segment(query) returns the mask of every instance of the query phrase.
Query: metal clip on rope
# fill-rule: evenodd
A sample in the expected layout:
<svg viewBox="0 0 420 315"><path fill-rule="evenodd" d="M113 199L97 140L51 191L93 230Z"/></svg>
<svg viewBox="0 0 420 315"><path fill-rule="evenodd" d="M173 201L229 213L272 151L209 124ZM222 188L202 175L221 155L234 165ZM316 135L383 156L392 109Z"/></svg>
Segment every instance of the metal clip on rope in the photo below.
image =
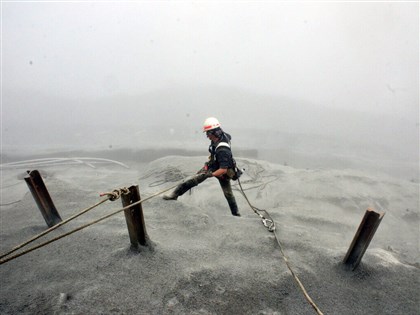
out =
<svg viewBox="0 0 420 315"><path fill-rule="evenodd" d="M263 217L262 222L265 227L269 229L268 230L271 232L274 232L275 230L275 226L274 221L273 221L269 219L267 219Z"/></svg>
<svg viewBox="0 0 420 315"><path fill-rule="evenodd" d="M323 315L323 314L316 305L308 294L306 290L301 282L291 267L286 256L285 255L282 246L278 237L275 231L275 224L269 213L265 210L256 208L251 204L244 191L241 184L240 180L238 179L240 190L242 194L248 203L251 208L261 219L264 226L271 232L273 232L275 238L278 244L280 251L285 262L292 275L302 291L304 295L307 300L315 310L318 315ZM267 219L267 218L260 213L263 212L271 219Z"/></svg>

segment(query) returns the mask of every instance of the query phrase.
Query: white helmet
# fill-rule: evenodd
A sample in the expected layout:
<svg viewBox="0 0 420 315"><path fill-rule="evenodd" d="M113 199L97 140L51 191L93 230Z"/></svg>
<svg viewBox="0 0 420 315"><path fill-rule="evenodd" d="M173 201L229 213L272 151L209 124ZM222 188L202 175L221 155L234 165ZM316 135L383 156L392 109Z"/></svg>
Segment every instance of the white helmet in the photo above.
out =
<svg viewBox="0 0 420 315"><path fill-rule="evenodd" d="M218 128L220 128L220 123L217 118L212 117L210 117L206 119L203 125L203 132L208 132L206 131L212 130Z"/></svg>

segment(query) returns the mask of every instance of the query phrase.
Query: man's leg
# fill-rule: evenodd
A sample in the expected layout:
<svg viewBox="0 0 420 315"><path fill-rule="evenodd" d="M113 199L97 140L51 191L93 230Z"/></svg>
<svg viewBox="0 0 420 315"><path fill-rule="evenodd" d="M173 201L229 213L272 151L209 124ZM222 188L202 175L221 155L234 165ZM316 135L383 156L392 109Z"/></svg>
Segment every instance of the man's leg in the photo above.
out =
<svg viewBox="0 0 420 315"><path fill-rule="evenodd" d="M232 215L236 216L240 216L240 215L236 201L236 200L233 194L231 186L230 179L227 178L223 176L222 178L218 178L219 182L221 186L225 197L229 205Z"/></svg>
<svg viewBox="0 0 420 315"><path fill-rule="evenodd" d="M203 174L199 174L182 183L175 188L174 191L169 194L163 196L163 199L168 200L177 200L178 197L182 195L189 190L194 187L206 180L208 178Z"/></svg>

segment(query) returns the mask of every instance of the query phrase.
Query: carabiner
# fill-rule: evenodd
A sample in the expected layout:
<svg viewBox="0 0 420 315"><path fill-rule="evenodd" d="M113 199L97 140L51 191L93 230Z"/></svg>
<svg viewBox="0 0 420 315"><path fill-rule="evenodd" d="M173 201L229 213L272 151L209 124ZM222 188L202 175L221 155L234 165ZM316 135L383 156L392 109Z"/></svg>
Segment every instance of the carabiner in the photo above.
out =
<svg viewBox="0 0 420 315"><path fill-rule="evenodd" d="M267 228L268 228L269 231L272 232L275 230L274 222L271 220L264 218L262 220L263 225Z"/></svg>

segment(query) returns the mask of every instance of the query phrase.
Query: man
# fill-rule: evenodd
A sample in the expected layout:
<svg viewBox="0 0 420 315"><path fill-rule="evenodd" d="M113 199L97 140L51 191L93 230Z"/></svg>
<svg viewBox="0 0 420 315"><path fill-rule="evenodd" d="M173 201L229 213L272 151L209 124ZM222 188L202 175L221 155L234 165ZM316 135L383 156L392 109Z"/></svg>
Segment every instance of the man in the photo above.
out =
<svg viewBox="0 0 420 315"><path fill-rule="evenodd" d="M210 155L209 160L201 170L197 174L197 175L178 185L172 193L163 197L166 200L175 200L186 192L204 181L208 178L213 177L217 178L223 191L225 197L229 205L232 215L236 216L240 216L234 195L233 194L230 181L236 175L235 168L235 162L232 155L230 144L231 136L223 131L219 122L216 118L210 117L205 120L203 130L211 142L209 148Z"/></svg>

